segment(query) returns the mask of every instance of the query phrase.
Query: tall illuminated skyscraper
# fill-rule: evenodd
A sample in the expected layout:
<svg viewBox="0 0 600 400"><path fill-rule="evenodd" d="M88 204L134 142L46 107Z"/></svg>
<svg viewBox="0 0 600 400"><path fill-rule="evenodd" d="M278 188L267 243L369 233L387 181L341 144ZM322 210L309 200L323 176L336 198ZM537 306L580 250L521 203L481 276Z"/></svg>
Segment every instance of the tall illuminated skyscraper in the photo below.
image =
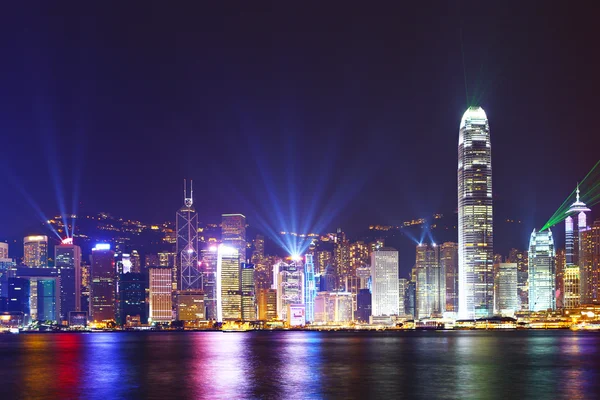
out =
<svg viewBox="0 0 600 400"><path fill-rule="evenodd" d="M241 270L240 256L236 248L220 245L218 249L217 268L216 287L217 299L216 303L217 313L217 322L221 322L229 320L242 320L242 314Z"/></svg>
<svg viewBox="0 0 600 400"><path fill-rule="evenodd" d="M257 321L257 309L254 278L255 268L254 264L248 263L241 263L241 284L242 320L247 321Z"/></svg>
<svg viewBox="0 0 600 400"><path fill-rule="evenodd" d="M23 264L29 267L48 267L48 237L44 235L35 235L33 236L26 236L24 239L24 255Z"/></svg>
<svg viewBox="0 0 600 400"><path fill-rule="evenodd" d="M246 249L247 245L246 240L246 217L241 214L222 214L222 223L221 227L222 231L222 242L225 246L233 248L237 250L240 257L240 262L246 262Z"/></svg>
<svg viewBox="0 0 600 400"><path fill-rule="evenodd" d="M458 223L459 249L458 258L459 268L458 309L460 318L474 318L491 316L493 312L493 296L494 292L493 267L493 222L491 153L490 132L487 116L481 107L469 107L462 117L459 132L458 157Z"/></svg>
<svg viewBox="0 0 600 400"><path fill-rule="evenodd" d="M81 311L81 250L79 246L72 244L72 239L64 239L61 245L55 246L55 267L57 268L60 279L60 306L59 304L60 318L63 321L68 321L69 316L69 312Z"/></svg>
<svg viewBox="0 0 600 400"><path fill-rule="evenodd" d="M583 233L588 229L586 212L592 211L580 199L580 193L579 186L577 186L576 193L576 200L565 213L569 216L565 219L565 237L566 259L566 267L578 266L580 270L579 276L580 288L579 292L580 296L580 303L584 304L592 302L592 296L591 284L592 271L586 268L584 261L584 254ZM575 220L571 215L576 216Z"/></svg>
<svg viewBox="0 0 600 400"><path fill-rule="evenodd" d="M184 179L184 206L176 212L177 238L176 245L177 261L176 270L173 274L175 282L179 273L179 290L201 290L201 275L198 263L198 217L193 206L193 198L192 181L190 184L190 193L188 197Z"/></svg>
<svg viewBox="0 0 600 400"><path fill-rule="evenodd" d="M172 321L173 317L172 284L172 269L168 267L152 267L148 269L149 295L149 323L167 323Z"/></svg>
<svg viewBox="0 0 600 400"><path fill-rule="evenodd" d="M0 260L4 259L8 259L8 243L2 242L0 242Z"/></svg>
<svg viewBox="0 0 600 400"><path fill-rule="evenodd" d="M381 316L395 316L399 315L399 287L398 280L399 262L398 251L390 247L384 247L376 250L371 253L372 301L372 311L371 315L376 317Z"/></svg>
<svg viewBox="0 0 600 400"><path fill-rule="evenodd" d="M517 289L519 297L520 306L519 310L529 310L528 293L529 284L528 281L528 256L527 251L523 251L514 248L510 250L507 262L517 264Z"/></svg>
<svg viewBox="0 0 600 400"><path fill-rule="evenodd" d="M499 263L495 280L495 305L496 313L508 316L514 316L514 313L520 309L520 302L518 294L518 272L517 263Z"/></svg>
<svg viewBox="0 0 600 400"><path fill-rule="evenodd" d="M314 303L316 295L316 287L314 269L313 254L306 254L305 259L304 271L305 287L305 298L306 322L314 322Z"/></svg>
<svg viewBox="0 0 600 400"><path fill-rule="evenodd" d="M445 298L445 311L457 313L458 309L458 243L450 242L445 242L440 247L440 267L445 275L445 287L446 291Z"/></svg>
<svg viewBox="0 0 600 400"><path fill-rule="evenodd" d="M600 220L596 220L591 227L582 233L582 239L583 259L581 263L586 272L587 280L588 278L587 290L588 290L586 302L595 304L600 303Z"/></svg>
<svg viewBox="0 0 600 400"><path fill-rule="evenodd" d="M445 275L441 268L440 262L439 247L436 245L419 244L416 248L416 256L417 278L416 286L417 306L417 318L440 317L445 310Z"/></svg>
<svg viewBox="0 0 600 400"><path fill-rule="evenodd" d="M530 238L529 249L529 270L528 274L529 280L529 311L543 311L556 308L555 297L555 251L553 238L551 230L548 229L540 232L533 231Z"/></svg>
<svg viewBox="0 0 600 400"><path fill-rule="evenodd" d="M114 251L111 250L109 244L97 244L92 251L90 273L90 293L89 298L90 320L97 323L105 323L109 321L116 321L116 270L114 256Z"/></svg>
<svg viewBox="0 0 600 400"><path fill-rule="evenodd" d="M288 320L288 310L290 305L299 305L304 304L305 299L304 288L304 269L302 263L296 260L292 260L289 264L284 262L280 262L275 265L273 274L274 278L274 286L277 292L277 309L279 319L284 321Z"/></svg>

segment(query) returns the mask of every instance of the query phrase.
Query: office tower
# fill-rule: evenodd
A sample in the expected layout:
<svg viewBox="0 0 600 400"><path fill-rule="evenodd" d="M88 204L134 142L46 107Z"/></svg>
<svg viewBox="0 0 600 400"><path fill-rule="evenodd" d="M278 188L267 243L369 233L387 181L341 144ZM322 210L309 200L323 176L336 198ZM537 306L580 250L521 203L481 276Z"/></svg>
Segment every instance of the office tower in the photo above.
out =
<svg viewBox="0 0 600 400"><path fill-rule="evenodd" d="M217 284L216 285L217 275L217 266L218 250L217 246L211 245L208 248L201 250L201 257L202 261L201 265L202 281L202 286L204 294L205 318L207 320L217 320L217 294L216 290Z"/></svg>
<svg viewBox="0 0 600 400"><path fill-rule="evenodd" d="M29 267L48 267L48 238L44 235L35 235L33 236L26 236L24 239L24 255L23 264Z"/></svg>
<svg viewBox="0 0 600 400"><path fill-rule="evenodd" d="M117 273L118 275L126 273L130 273L132 268L131 255L128 253L117 252L115 260L116 262Z"/></svg>
<svg viewBox="0 0 600 400"><path fill-rule="evenodd" d="M161 266L160 265L159 258L157 254L146 254L144 260L144 268L147 269L151 267Z"/></svg>
<svg viewBox="0 0 600 400"><path fill-rule="evenodd" d="M314 300L316 296L316 286L314 268L314 258L312 254L306 254L305 256L304 273L305 283L305 287L304 294L305 292L306 318L306 322L314 322Z"/></svg>
<svg viewBox="0 0 600 400"><path fill-rule="evenodd" d="M368 245L367 245L362 241L358 241L351 244L349 248L350 254L350 272L355 276L358 268L364 268L369 266L369 261L370 261Z"/></svg>
<svg viewBox="0 0 600 400"><path fill-rule="evenodd" d="M350 245L344 233L339 228L336 238L336 242L334 246L334 264L338 281L336 290L345 290L345 278L348 276L354 275L350 268Z"/></svg>
<svg viewBox="0 0 600 400"><path fill-rule="evenodd" d="M440 246L440 267L443 272L444 270L445 278L445 289L446 287L445 296L446 299L445 304L445 311L457 313L458 309L458 243L446 242Z"/></svg>
<svg viewBox="0 0 600 400"><path fill-rule="evenodd" d="M529 270L528 274L529 278L529 311L543 311L556 308L555 299L555 254L553 237L550 229L538 232L534 230L531 235L529 246Z"/></svg>
<svg viewBox="0 0 600 400"><path fill-rule="evenodd" d="M520 303L518 295L518 270L517 263L499 263L496 276L495 277L495 302L496 306L495 309L497 314L509 316L514 316L515 312L520 309Z"/></svg>
<svg viewBox="0 0 600 400"><path fill-rule="evenodd" d="M288 305L299 304L304 304L304 269L302 263L299 261L292 260L289 264L282 262L277 263L274 267L274 284L277 291L277 307L279 320L288 321Z"/></svg>
<svg viewBox="0 0 600 400"><path fill-rule="evenodd" d="M132 250L131 255L130 253L131 267L131 272L134 273L141 273L141 259L139 254L137 250Z"/></svg>
<svg viewBox="0 0 600 400"><path fill-rule="evenodd" d="M353 320L353 303L351 293L345 292L319 292L315 298L314 311L314 321L317 323L336 323L349 322Z"/></svg>
<svg viewBox="0 0 600 400"><path fill-rule="evenodd" d="M383 247L371 253L372 300L372 316L391 316L399 314L398 272L399 268L398 251L390 247Z"/></svg>
<svg viewBox="0 0 600 400"><path fill-rule="evenodd" d="M136 320L143 324L148 323L146 296L146 290L148 286L146 275L142 273L126 273L120 275L118 281L119 313L119 325L125 325L128 321Z"/></svg>
<svg viewBox="0 0 600 400"><path fill-rule="evenodd" d="M177 236L176 247L177 261L175 266L169 266L174 268L172 287L177 287L181 290L201 290L201 278L198 263L198 216L193 206L193 195L192 182L190 182L190 193L188 198L186 184L184 179L184 205L176 214L176 222Z"/></svg>
<svg viewBox="0 0 600 400"><path fill-rule="evenodd" d="M89 314L90 306L89 298L90 298L91 277L90 275L91 269L90 265L86 263L81 263L81 305L80 310Z"/></svg>
<svg viewBox="0 0 600 400"><path fill-rule="evenodd" d="M157 323L162 324L171 322L173 318L172 289L172 269L169 267L152 267L148 269L149 293L149 314L148 323Z"/></svg>
<svg viewBox="0 0 600 400"><path fill-rule="evenodd" d="M21 268L17 267L14 273L17 278L29 279L29 290L30 316L29 321L58 321L59 316L60 298L60 292L58 282L59 278L57 269L53 268L37 267L39 268L27 267Z"/></svg>
<svg viewBox="0 0 600 400"><path fill-rule="evenodd" d="M30 299L30 280L26 278L9 277L7 280L7 299L8 297L7 311L14 312L22 312L24 317L24 322L27 323L31 322Z"/></svg>
<svg viewBox="0 0 600 400"><path fill-rule="evenodd" d="M177 297L177 318L179 321L190 322L195 322L205 320L205 314L204 293L201 291L179 291Z"/></svg>
<svg viewBox="0 0 600 400"><path fill-rule="evenodd" d="M517 288L520 304L520 310L529 310L528 300L529 298L528 259L528 252L512 248L510 251L507 262L517 264Z"/></svg>
<svg viewBox="0 0 600 400"><path fill-rule="evenodd" d="M564 292L562 296L562 303L564 309L571 309L576 308L580 306L580 268L574 264L569 266L565 266L563 274L563 287Z"/></svg>
<svg viewBox="0 0 600 400"><path fill-rule="evenodd" d="M97 244L92 250L90 272L90 284L89 307L90 321L99 324L104 324L110 321L116 321L116 316L115 304L116 302L116 269L114 257L114 251L111 250L109 244Z"/></svg>
<svg viewBox="0 0 600 400"><path fill-rule="evenodd" d="M236 248L220 245L218 249L216 289L217 295L217 321L220 322L231 320L242 320L241 278L240 261L240 256Z"/></svg>
<svg viewBox="0 0 600 400"><path fill-rule="evenodd" d="M565 290L564 285L566 262L566 253L565 249L558 249L556 252L556 267L555 282L556 304L557 308L564 308L564 296ZM578 296L579 294L579 290L577 290ZM579 276L579 274L576 275Z"/></svg>
<svg viewBox="0 0 600 400"><path fill-rule="evenodd" d="M317 256L316 263L316 268L315 273L318 274L324 274L327 267L333 263L333 259L332 252L330 251L323 250L315 252Z"/></svg>
<svg viewBox="0 0 600 400"><path fill-rule="evenodd" d="M357 309L355 315L355 319L360 322L367 323L369 322L372 311L372 295L370 290L365 288L358 291L357 298Z"/></svg>
<svg viewBox="0 0 600 400"><path fill-rule="evenodd" d="M592 292L590 284L591 278L591 271L586 268L583 264L584 258L583 239L582 235L588 229L586 213L591 211L580 199L580 193L579 186L577 186L576 193L576 200L566 212L567 216L565 220L565 239L566 261L565 263L566 267L574 266L578 266L580 270L580 291L580 304L592 303Z"/></svg>
<svg viewBox="0 0 600 400"><path fill-rule="evenodd" d="M222 231L222 241L223 245L233 248L237 250L240 258L240 262L246 262L246 249L247 245L246 240L246 217L241 214L222 214L222 223L221 227Z"/></svg>
<svg viewBox="0 0 600 400"><path fill-rule="evenodd" d="M8 256L8 243L2 242L0 242L0 260L6 259L10 258Z"/></svg>
<svg viewBox="0 0 600 400"><path fill-rule="evenodd" d="M459 252L458 256L459 268L459 318L468 319L491 316L493 311L493 216L492 193L492 176L490 131L487 117L482 107L469 107L462 117L459 132L458 157L458 220Z"/></svg>
<svg viewBox="0 0 600 400"><path fill-rule="evenodd" d="M255 268L254 264L248 263L241 263L241 282L242 320L247 321L256 321L257 319L255 287L255 283L254 278Z"/></svg>
<svg viewBox="0 0 600 400"><path fill-rule="evenodd" d="M59 308L61 321L68 321L70 312L81 311L81 250L79 246L71 244L71 241L64 241L59 245L55 246L55 266L58 271L60 279L60 304Z"/></svg>
<svg viewBox="0 0 600 400"><path fill-rule="evenodd" d="M416 248L416 256L417 278L416 284L417 308L417 318L422 319L422 318L437 317L441 316L445 310L445 281L446 283L445 275L441 268L440 264L439 247L435 244L419 244Z"/></svg>
<svg viewBox="0 0 600 400"><path fill-rule="evenodd" d="M156 264L156 266L167 267L173 267L177 262L177 253L169 252L160 252L157 254L158 260L158 264Z"/></svg>
<svg viewBox="0 0 600 400"><path fill-rule="evenodd" d="M587 303L596 303L600 302L600 219L595 221L591 227L584 232L582 232L582 247L583 259L581 263L585 270L588 281L587 286L588 291L587 298Z"/></svg>
<svg viewBox="0 0 600 400"><path fill-rule="evenodd" d="M274 289L259 289L258 294L258 304L259 320L264 321L271 321L276 320L278 316L277 309L277 291Z"/></svg>
<svg viewBox="0 0 600 400"><path fill-rule="evenodd" d="M404 278L399 278L398 282L399 284L399 315L405 315L407 314L406 310L407 308L406 299L406 293L408 289L408 279Z"/></svg>
<svg viewBox="0 0 600 400"><path fill-rule="evenodd" d="M415 318L416 314L416 280L412 280L408 282L405 302L406 306L406 313L414 318Z"/></svg>

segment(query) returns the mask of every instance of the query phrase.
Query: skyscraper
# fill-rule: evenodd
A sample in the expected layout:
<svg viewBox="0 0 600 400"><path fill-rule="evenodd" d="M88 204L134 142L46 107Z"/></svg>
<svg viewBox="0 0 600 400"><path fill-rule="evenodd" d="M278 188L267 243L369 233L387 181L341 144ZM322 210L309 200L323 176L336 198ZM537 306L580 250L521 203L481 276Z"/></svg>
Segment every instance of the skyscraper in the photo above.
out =
<svg viewBox="0 0 600 400"><path fill-rule="evenodd" d="M217 296L217 321L221 322L229 320L242 320L241 276L240 256L236 248L220 245L218 250L216 288Z"/></svg>
<svg viewBox="0 0 600 400"><path fill-rule="evenodd" d="M61 321L68 321L69 313L75 311L81 311L81 250L79 246L75 245L69 240L64 240L61 244L55 247L55 267L57 268L60 279L60 304L59 308Z"/></svg>
<svg viewBox="0 0 600 400"><path fill-rule="evenodd" d="M9 249L8 243L2 242L0 242L0 260L9 258L8 257L8 247Z"/></svg>
<svg viewBox="0 0 600 400"><path fill-rule="evenodd" d="M241 282L242 320L247 321L257 321L257 309L255 290L255 285L254 276L255 268L254 264L248 263L241 263Z"/></svg>
<svg viewBox="0 0 600 400"><path fill-rule="evenodd" d="M534 230L531 235L529 246L529 311L542 311L556 308L555 299L555 254L554 243L551 230L550 229L537 232Z"/></svg>
<svg viewBox="0 0 600 400"><path fill-rule="evenodd" d="M445 284L446 292L445 296L446 300L445 305L445 311L457 313L458 309L458 243L446 242L440 246L440 265L441 269L445 275Z"/></svg>
<svg viewBox="0 0 600 400"><path fill-rule="evenodd" d="M571 309L576 308L580 306L580 268L575 265L571 265L564 268L562 283L563 288L564 292L562 296L562 307L566 309Z"/></svg>
<svg viewBox="0 0 600 400"><path fill-rule="evenodd" d="M499 263L497 273L495 279L495 307L496 313L509 316L513 316L515 312L519 310L520 304L518 293L518 274L517 263Z"/></svg>
<svg viewBox="0 0 600 400"><path fill-rule="evenodd" d="M193 206L193 195L192 182L190 182L190 193L188 198L187 189L184 179L184 205L176 214L177 236L176 246L177 262L173 273L174 281L178 282L180 290L201 290L201 276L198 264L198 217Z"/></svg>
<svg viewBox="0 0 600 400"><path fill-rule="evenodd" d="M585 267L584 262L584 258L583 233L588 229L586 213L592 211L580 199L580 193L579 186L577 186L576 193L576 200L566 212L567 216L565 220L565 237L566 263L565 271L568 267L575 266L579 267L580 297L580 304L584 304L592 302L592 293L590 285L591 277L592 272ZM576 222L574 219L571 215L576 216Z"/></svg>
<svg viewBox="0 0 600 400"><path fill-rule="evenodd" d="M149 293L149 323L168 323L172 321L173 317L172 282L172 269L169 267L152 267L148 269Z"/></svg>
<svg viewBox="0 0 600 400"><path fill-rule="evenodd" d="M240 258L240 262L246 262L246 249L247 245L246 240L246 217L241 214L222 214L222 223L221 227L222 231L222 243L226 246L236 249Z"/></svg>
<svg viewBox="0 0 600 400"><path fill-rule="evenodd" d="M399 313L399 291L398 278L399 264L398 251L390 247L384 247L376 250L371 253L372 300L372 316L397 316Z"/></svg>
<svg viewBox="0 0 600 400"><path fill-rule="evenodd" d="M591 227L582 233L582 239L583 259L581 263L586 272L588 281L587 288L588 292L586 301L589 303L600 303L600 219L595 221Z"/></svg>
<svg viewBox="0 0 600 400"><path fill-rule="evenodd" d="M481 107L469 107L462 117L459 132L458 157L458 220L459 252L458 256L459 268L459 318L489 317L493 312L493 222L491 153L490 132L487 116Z"/></svg>
<svg viewBox="0 0 600 400"><path fill-rule="evenodd" d="M519 249L511 249L508 257L507 262L517 264L517 289L519 297L520 305L520 310L529 310L528 301L528 290L529 286L528 279L528 256L527 251L517 250Z"/></svg>
<svg viewBox="0 0 600 400"><path fill-rule="evenodd" d="M205 249L201 250L202 266L201 264L202 279L202 283L204 295L205 317L206 320L217 320L217 294L216 290L218 247L213 245Z"/></svg>
<svg viewBox="0 0 600 400"><path fill-rule="evenodd" d="M305 295L305 300L306 322L314 322L314 302L316 295L316 284L315 280L313 256L312 254L306 254L305 257L304 271L305 289L304 291Z"/></svg>
<svg viewBox="0 0 600 400"><path fill-rule="evenodd" d="M90 320L96 323L105 323L111 321L116 321L116 312L115 308L116 300L116 270L114 257L114 253L108 244L97 244L92 251L90 273L90 295L89 300L90 316Z"/></svg>
<svg viewBox="0 0 600 400"><path fill-rule="evenodd" d="M48 267L48 238L44 235L35 235L33 236L26 236L24 239L24 255L23 264L29 267Z"/></svg>
<svg viewBox="0 0 600 400"><path fill-rule="evenodd" d="M128 318L135 319L139 318L139 323L146 324L148 319L147 315L146 292L148 285L146 275L141 273L126 273L119 276L118 286L119 302L119 321L121 325L126 324Z"/></svg>
<svg viewBox="0 0 600 400"><path fill-rule="evenodd" d="M440 317L445 310L445 275L440 267L439 247L435 244L430 245L424 244L419 244L416 248L416 256L417 278L416 286L417 306L417 318Z"/></svg>
<svg viewBox="0 0 600 400"><path fill-rule="evenodd" d="M278 315L277 310L277 293L275 289L259 289L258 294L258 304L259 320L264 321L271 321L276 320Z"/></svg>
<svg viewBox="0 0 600 400"><path fill-rule="evenodd" d="M556 267L555 282L556 302L557 308L564 308L564 297L565 289L564 285L565 281L566 257L566 253L565 249L558 249L556 252ZM578 297L579 295L579 289L577 289ZM576 274L579 276L579 273Z"/></svg>
<svg viewBox="0 0 600 400"><path fill-rule="evenodd" d="M290 305L303 305L305 300L304 288L304 269L302 263L296 260L293 260L289 263L280 262L274 266L274 271L275 287L277 291L277 307L279 320L288 321L288 310Z"/></svg>

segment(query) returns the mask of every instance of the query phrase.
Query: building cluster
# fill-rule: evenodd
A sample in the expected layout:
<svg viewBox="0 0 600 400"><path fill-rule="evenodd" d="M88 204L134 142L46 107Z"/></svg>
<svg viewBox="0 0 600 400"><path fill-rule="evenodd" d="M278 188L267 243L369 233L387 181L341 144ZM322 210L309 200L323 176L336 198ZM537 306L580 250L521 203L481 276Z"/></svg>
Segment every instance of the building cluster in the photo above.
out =
<svg viewBox="0 0 600 400"><path fill-rule="evenodd" d="M183 206L176 212L174 225L148 226L135 221L115 221L105 214L92 219L104 231L117 232L119 237L99 243L91 250L89 262L83 260L81 248L73 242L74 228L59 218L51 221L58 232L73 233L51 251L47 235L25 236L23 261L18 263L9 258L7 243L0 244L0 323L48 329L56 326L110 328L172 327L197 329L220 327L292 327L361 324L394 326L409 321L437 324L436 319L463 321L488 320L494 316L509 317L542 312L571 312L600 303L600 219L589 226L586 219L590 210L578 196L565 215L565 248L556 250L551 229L532 232L528 250L512 249L507 257L494 253L492 179L490 130L486 113L479 107L470 107L463 116L459 127L458 160L458 242L421 243L416 246L414 266L409 277L400 277L398 250L385 246L384 240L350 241L341 229L326 235L285 232L280 234L304 238L310 246L301 254L292 254L286 258L265 254L265 238L260 235L248 242L246 217L241 214L223 214L220 226L210 226L221 235L208 235L199 224L191 188L184 187ZM124 252L125 244L131 236L159 231L164 234L161 244L169 246L169 251L141 255L135 250ZM369 230L386 231L395 227L374 225ZM424 220L410 220L404 226L424 224ZM77 241L90 241L86 235L74 235Z"/></svg>

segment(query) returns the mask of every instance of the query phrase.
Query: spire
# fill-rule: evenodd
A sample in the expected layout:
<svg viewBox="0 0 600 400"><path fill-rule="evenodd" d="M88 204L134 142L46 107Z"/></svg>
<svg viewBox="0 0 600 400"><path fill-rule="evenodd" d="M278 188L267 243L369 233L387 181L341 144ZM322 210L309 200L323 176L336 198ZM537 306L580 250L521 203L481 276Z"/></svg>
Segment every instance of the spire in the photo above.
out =
<svg viewBox="0 0 600 400"><path fill-rule="evenodd" d="M579 202L580 201L580 197L579 182L577 183L576 196L576 202Z"/></svg>

